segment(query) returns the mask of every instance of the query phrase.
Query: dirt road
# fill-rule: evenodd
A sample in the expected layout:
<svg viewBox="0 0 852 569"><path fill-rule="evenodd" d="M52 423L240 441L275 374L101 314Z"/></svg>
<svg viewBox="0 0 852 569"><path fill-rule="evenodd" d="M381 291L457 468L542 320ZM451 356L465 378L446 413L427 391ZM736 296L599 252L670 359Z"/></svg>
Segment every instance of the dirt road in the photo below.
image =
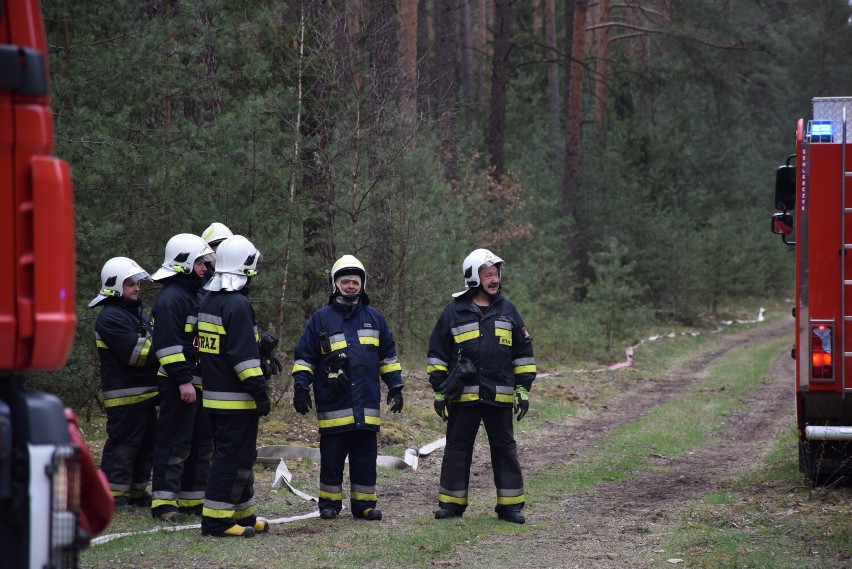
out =
<svg viewBox="0 0 852 569"><path fill-rule="evenodd" d="M793 363L788 350L782 350L775 359L767 381L759 392L745 400L743 410L732 416L723 430L709 443L694 449L682 458L655 457L662 469L642 472L627 480L565 497L561 504L527 508L528 523L551 529L535 533L536 557L518 560L514 567L613 568L638 568L655 566L651 560L660 556L661 533L668 530L659 521L676 513L753 466L785 428L789 428L794 413L792 383ZM521 461L527 477L533 477L554 465L579 458L614 429L638 419L683 390L700 384L708 368L735 348L744 344L792 334L793 320L785 320L726 335L713 351L696 354L692 359L660 376L637 382L624 382L625 389L617 397L582 417L560 424L539 424L533 437L519 436ZM405 501L406 509L392 515L415 516L434 508L436 478L419 477L412 489L410 480L383 488L383 504L389 504L396 495ZM481 437L476 448L471 487L471 503L489 504L494 500L487 446ZM486 549L474 547L469 550L460 549L456 558L435 562L440 566L494 566Z"/></svg>

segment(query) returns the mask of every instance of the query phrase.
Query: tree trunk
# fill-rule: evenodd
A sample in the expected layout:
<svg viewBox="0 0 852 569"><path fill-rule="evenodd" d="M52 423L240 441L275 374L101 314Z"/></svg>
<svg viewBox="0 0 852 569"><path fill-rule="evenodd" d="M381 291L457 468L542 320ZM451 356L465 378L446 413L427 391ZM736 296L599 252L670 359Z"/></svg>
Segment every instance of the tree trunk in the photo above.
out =
<svg viewBox="0 0 852 569"><path fill-rule="evenodd" d="M375 184L382 177L381 170L381 150L388 147L390 140L388 122L391 117L389 111L395 98L398 56L397 41L397 14L395 0L375 0L372 4L370 35L372 88L370 109L371 135L371 142L368 146L368 171L370 186L375 187L386 187L385 184ZM388 197L384 196L379 200L380 214L374 221L373 234L375 238L375 245L372 253L371 288L375 295L375 299L380 305L386 297L392 280L394 248L393 243L393 211Z"/></svg>
<svg viewBox="0 0 852 569"><path fill-rule="evenodd" d="M488 8L490 4L487 0L469 0L474 6L472 17L474 23L472 36L474 59L473 63L474 73L474 86L473 99L476 104L482 102L489 91L489 75L488 71L489 63L488 31L491 27Z"/></svg>
<svg viewBox="0 0 852 569"><path fill-rule="evenodd" d="M320 73L314 76L302 75L301 87L306 90L301 106L303 111L300 132L303 150L297 153L299 160L298 170L301 174L303 194L309 205L302 226L304 240L302 265L304 285L302 293L304 315L306 320L316 308L311 299L328 285L316 279L317 268L330 268L336 255L333 237L335 221L334 198L334 187L331 181L327 154L333 128L331 116L328 112L329 91L325 77ZM329 10L325 1L313 0L304 3L306 26L304 45L304 59L318 58L325 55ZM351 62L345 62L341 64L345 69Z"/></svg>
<svg viewBox="0 0 852 569"><path fill-rule="evenodd" d="M595 118L597 125L605 123L608 99L608 64L610 41L610 25L596 26L593 35L593 44L595 64L594 100L595 110ZM611 7L610 0L598 0L594 10L591 15L593 23L607 23L610 19Z"/></svg>
<svg viewBox="0 0 852 569"><path fill-rule="evenodd" d="M218 64L214 45L205 41L202 55L197 60L204 68L203 76L198 77L198 84L202 87L183 99L183 116L197 125L213 122L218 115L221 107L221 97L219 92L218 71ZM213 24L213 14L209 11L201 11L198 16L202 28L211 28ZM187 60L186 65L191 68Z"/></svg>
<svg viewBox="0 0 852 569"><path fill-rule="evenodd" d="M399 93L401 106L406 115L411 118L415 111L414 104L417 87L417 51L418 23L418 0L400 0L399 7L399 60L398 65L400 76Z"/></svg>
<svg viewBox="0 0 852 569"><path fill-rule="evenodd" d="M510 0L495 0L494 51L492 61L492 79L488 147L490 155L491 174L497 182L501 181L504 169L504 158L503 151L505 132L507 97L507 91L509 79L508 59L512 46L510 4Z"/></svg>
<svg viewBox="0 0 852 569"><path fill-rule="evenodd" d="M573 222L576 218L579 180L579 165L582 128L582 101L584 26L588 0L566 0L566 70L566 91L565 104L566 126L566 156L562 190L564 214Z"/></svg>
<svg viewBox="0 0 852 569"><path fill-rule="evenodd" d="M473 66L471 6L469 1L462 0L461 9L461 32L460 75L462 86L463 105L465 124L472 124L474 119L473 108Z"/></svg>
<svg viewBox="0 0 852 569"><path fill-rule="evenodd" d="M417 0L417 31L416 35L417 83L417 115L422 119L431 117L432 113L430 109L431 101L430 91L433 77L431 64L432 58L429 37L429 16L427 0Z"/></svg>
<svg viewBox="0 0 852 569"><path fill-rule="evenodd" d="M552 140L557 140L560 128L560 115L559 70L559 56L556 44L556 25L555 0L545 0L545 13L544 18L547 70L548 114ZM554 144L553 164L557 163L556 146Z"/></svg>
<svg viewBox="0 0 852 569"><path fill-rule="evenodd" d="M435 25L437 45L436 50L436 81L438 89L437 100L439 115L442 158L444 173L444 181L456 188L457 182L457 168L458 154L456 140L456 110L457 88L456 74L457 15L458 0L439 0Z"/></svg>
<svg viewBox="0 0 852 569"><path fill-rule="evenodd" d="M566 76L566 131L565 164L562 185L562 200L563 212L567 219L570 229L567 236L566 249L568 258L579 272L578 277L584 274L581 265L585 253L582 232L578 226L578 203L580 192L580 154L582 138L582 99L585 27L585 23L588 5L588 0L567 0L565 20L566 24L566 50L567 57L566 68L568 72Z"/></svg>
<svg viewBox="0 0 852 569"><path fill-rule="evenodd" d="M332 42L335 66L335 75L338 85L338 90L342 93L352 93L355 88L355 81L353 65L353 49L349 26L351 15L354 9L351 5L351 0L332 0L333 12L331 25L332 29Z"/></svg>

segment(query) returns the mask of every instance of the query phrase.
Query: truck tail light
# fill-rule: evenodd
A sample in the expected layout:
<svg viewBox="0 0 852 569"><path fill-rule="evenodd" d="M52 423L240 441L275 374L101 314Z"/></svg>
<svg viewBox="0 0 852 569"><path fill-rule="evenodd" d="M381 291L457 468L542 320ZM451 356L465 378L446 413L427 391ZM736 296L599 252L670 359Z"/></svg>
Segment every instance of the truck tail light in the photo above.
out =
<svg viewBox="0 0 852 569"><path fill-rule="evenodd" d="M52 466L51 526L51 555L56 567L77 567L79 551L88 543L81 544L78 526L80 503L80 450L72 446L62 446L57 448L53 455Z"/></svg>
<svg viewBox="0 0 852 569"><path fill-rule="evenodd" d="M833 379L832 333L832 326L822 325L816 325L811 327L811 368L812 378L817 379Z"/></svg>

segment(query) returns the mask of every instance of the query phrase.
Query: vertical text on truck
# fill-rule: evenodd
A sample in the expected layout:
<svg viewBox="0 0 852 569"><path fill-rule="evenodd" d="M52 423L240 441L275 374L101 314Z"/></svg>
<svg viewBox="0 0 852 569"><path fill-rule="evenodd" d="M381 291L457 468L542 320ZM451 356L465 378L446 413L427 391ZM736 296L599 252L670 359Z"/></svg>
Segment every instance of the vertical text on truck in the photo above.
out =
<svg viewBox="0 0 852 569"><path fill-rule="evenodd" d="M55 396L30 390L25 386L25 373L31 370L55 370L64 366L73 340L76 322L74 235L71 173L68 163L51 155L54 145L53 119L49 104L47 43L39 0L0 0L0 276L0 482L0 566L12 568L60 568L77 567L79 551L88 545L90 537L105 528L112 514L113 504L107 481L94 465L72 412Z"/></svg>
<svg viewBox="0 0 852 569"><path fill-rule="evenodd" d="M813 118L805 124L803 118L798 121L796 131L796 150L776 172L775 208L781 211L772 216L772 232L781 235L784 242L795 248L795 316L796 334L792 354L796 362L795 392L799 443L799 469L811 483L822 485L849 482L852 477L852 143L852 125L847 124L852 117L852 97L821 97L812 100Z"/></svg>

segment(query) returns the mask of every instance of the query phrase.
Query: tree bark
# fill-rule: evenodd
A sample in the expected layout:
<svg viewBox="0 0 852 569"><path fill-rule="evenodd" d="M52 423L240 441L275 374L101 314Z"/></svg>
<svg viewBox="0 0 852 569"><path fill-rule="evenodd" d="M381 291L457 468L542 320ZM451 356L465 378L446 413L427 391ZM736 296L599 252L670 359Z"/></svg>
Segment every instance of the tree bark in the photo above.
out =
<svg viewBox="0 0 852 569"><path fill-rule="evenodd" d="M332 30L332 40L334 63L334 76L338 85L338 90L342 93L352 93L355 88L355 75L353 67L353 49L349 25L351 16L354 9L351 5L351 0L332 0L333 11L331 24Z"/></svg>
<svg viewBox="0 0 852 569"><path fill-rule="evenodd" d="M474 76L474 86L473 99L476 104L484 100L486 95L489 91L489 75L488 70L490 58L488 43L488 30L492 28L488 10L489 4L487 0L469 0L474 6L472 17L474 23L472 37L474 58L473 62Z"/></svg>
<svg viewBox="0 0 852 569"><path fill-rule="evenodd" d="M432 70L432 52L429 39L429 14L427 0L417 0L417 31L416 35L417 83L417 115L422 119L431 117L431 88L433 75Z"/></svg>
<svg viewBox="0 0 852 569"><path fill-rule="evenodd" d="M557 140L560 128L560 106L559 77L559 57L556 42L556 25L555 0L545 0L545 13L544 18L547 70L548 114L552 140ZM556 145L554 145L553 163L556 163Z"/></svg>
<svg viewBox="0 0 852 569"><path fill-rule="evenodd" d="M381 178L381 150L388 147L390 140L388 122L391 117L389 112L392 102L395 98L398 56L397 37L397 13L395 0L375 0L372 4L370 35L372 84L370 112L371 132L371 142L368 146L368 170L369 180L372 187L385 187L376 183ZM379 202L380 214L374 222L373 234L375 238L373 250L373 266L371 270L371 288L379 305L386 296L391 282L393 270L393 209L387 196L382 196Z"/></svg>
<svg viewBox="0 0 852 569"><path fill-rule="evenodd" d="M594 28L593 37L593 44L595 64L594 98L595 114L596 123L600 125L605 123L608 99L608 68L610 40L610 26L599 26ZM594 10L590 15L594 23L601 23L610 21L611 5L610 0L598 0Z"/></svg>
<svg viewBox="0 0 852 569"><path fill-rule="evenodd" d="M566 90L565 101L566 129L565 162L562 186L562 200L563 212L567 220L569 230L566 236L566 249L569 261L579 270L578 278L585 273L581 266L585 252L582 232L578 225L578 203L580 192L580 154L582 138L582 89L583 85L585 24L589 0L567 0L565 17L566 27Z"/></svg>
<svg viewBox="0 0 852 569"><path fill-rule="evenodd" d="M399 58L398 66L400 75L399 92L401 106L406 115L411 117L415 111L414 103L417 90L417 48L418 26L418 0L399 0L399 46L398 50Z"/></svg>
<svg viewBox="0 0 852 569"><path fill-rule="evenodd" d="M576 216L579 180L579 166L582 129L582 100L584 29L588 0L566 0L566 70L566 91L565 104L566 126L566 155L562 189L564 214L573 222Z"/></svg>
<svg viewBox="0 0 852 569"><path fill-rule="evenodd" d="M334 230L335 221L334 192L329 165L328 149L331 142L333 126L328 107L329 91L326 78L320 73L309 75L305 73L302 77L301 86L304 91L299 137L303 145L302 151L296 153L299 159L298 170L301 174L303 193L309 204L302 226L304 240L302 266L304 285L302 293L304 315L306 320L316 308L312 302L312 297L328 285L316 279L317 268L329 268L335 259ZM299 58L308 60L328 55L327 34L329 15L327 0L310 0L301 4L305 14L304 56ZM347 68L350 62L342 62L342 68Z"/></svg>
<svg viewBox="0 0 852 569"><path fill-rule="evenodd" d="M472 18L470 2L467 0L462 0L461 9L460 76L462 87L462 91L464 115L466 124L472 124L474 119L473 110L473 62L472 39Z"/></svg>
<svg viewBox="0 0 852 569"><path fill-rule="evenodd" d="M490 157L491 174L497 182L501 181L504 170L504 144L507 100L507 91L509 80L508 59L512 46L510 0L495 0L494 4L495 10L494 47L492 61L492 79L488 145Z"/></svg>
<svg viewBox="0 0 852 569"><path fill-rule="evenodd" d="M458 89L456 80L457 10L458 0L439 0L436 16L436 82L438 88L437 103L439 114L442 161L445 181L453 187L457 185L457 171L458 153L456 139L456 102Z"/></svg>

